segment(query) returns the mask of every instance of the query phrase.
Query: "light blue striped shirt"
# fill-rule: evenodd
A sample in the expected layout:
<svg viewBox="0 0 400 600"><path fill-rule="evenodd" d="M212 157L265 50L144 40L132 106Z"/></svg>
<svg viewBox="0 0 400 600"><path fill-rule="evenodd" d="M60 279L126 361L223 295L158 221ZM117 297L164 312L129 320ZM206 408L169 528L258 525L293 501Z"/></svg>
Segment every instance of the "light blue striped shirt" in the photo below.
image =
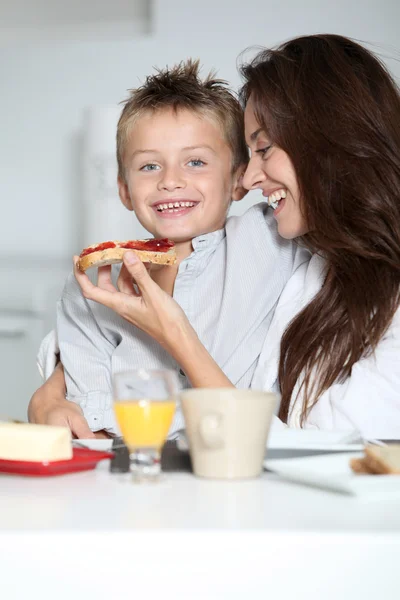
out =
<svg viewBox="0 0 400 600"><path fill-rule="evenodd" d="M278 299L285 284L297 266L309 259L308 252L279 236L272 213L265 203L254 205L243 215L229 218L224 229L197 237L192 242L194 252L180 264L174 287L173 297L183 309L201 341L233 384L240 388L249 388ZM191 386L175 360L157 342L104 306L85 299L72 273L68 278L57 310L57 332L61 358L65 373L68 399L79 404L92 430L106 429L111 435L118 432L112 408L112 377L114 373L140 367L176 370L183 388ZM178 408L170 433L183 426L182 414ZM114 266L112 275L117 278L120 266Z"/></svg>

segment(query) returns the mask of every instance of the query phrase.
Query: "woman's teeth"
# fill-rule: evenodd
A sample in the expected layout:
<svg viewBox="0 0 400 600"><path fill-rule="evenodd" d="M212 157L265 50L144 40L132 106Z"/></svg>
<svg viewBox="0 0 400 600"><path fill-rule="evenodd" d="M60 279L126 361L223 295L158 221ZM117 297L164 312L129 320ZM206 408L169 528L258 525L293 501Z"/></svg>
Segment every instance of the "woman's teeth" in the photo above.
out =
<svg viewBox="0 0 400 600"><path fill-rule="evenodd" d="M161 204L157 205L156 208L158 212L162 212L166 211L171 212L176 212L181 209L183 208L187 208L195 206L195 204L196 203L187 201L188 202L182 201L184 202L177 202Z"/></svg>
<svg viewBox="0 0 400 600"><path fill-rule="evenodd" d="M275 210L278 206L281 199L286 198L286 192L284 189L280 189L269 195L267 199L268 205L272 207Z"/></svg>

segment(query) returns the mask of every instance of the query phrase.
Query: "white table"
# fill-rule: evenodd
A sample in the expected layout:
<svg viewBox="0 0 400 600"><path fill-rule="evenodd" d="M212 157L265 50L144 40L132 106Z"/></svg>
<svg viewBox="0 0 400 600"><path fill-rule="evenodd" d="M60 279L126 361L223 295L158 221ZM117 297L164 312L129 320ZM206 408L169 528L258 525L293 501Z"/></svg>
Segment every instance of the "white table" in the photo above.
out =
<svg viewBox="0 0 400 600"><path fill-rule="evenodd" d="M168 473L161 484L133 485L108 472L108 461L104 461L96 471L46 479L0 476L0 591L3 600L32 598L58 600L80 598L109 599L122 595L130 599L245 599L341 600L376 599L389 600L400 597L400 500L398 496L387 496L384 501L362 500L284 482L271 474L265 474L258 480L239 482L200 481L190 474Z"/></svg>

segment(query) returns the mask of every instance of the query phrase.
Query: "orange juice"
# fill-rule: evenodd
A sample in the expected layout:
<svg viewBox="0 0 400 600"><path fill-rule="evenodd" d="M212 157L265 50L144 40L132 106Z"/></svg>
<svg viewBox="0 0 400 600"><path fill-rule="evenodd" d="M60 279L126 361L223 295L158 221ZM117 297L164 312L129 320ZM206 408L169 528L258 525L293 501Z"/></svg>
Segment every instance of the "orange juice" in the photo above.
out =
<svg viewBox="0 0 400 600"><path fill-rule="evenodd" d="M175 411L175 402L170 400L164 401L155 401L143 399L131 401L123 400L114 402L114 408L116 416L124 441L129 448L161 448L167 436Z"/></svg>

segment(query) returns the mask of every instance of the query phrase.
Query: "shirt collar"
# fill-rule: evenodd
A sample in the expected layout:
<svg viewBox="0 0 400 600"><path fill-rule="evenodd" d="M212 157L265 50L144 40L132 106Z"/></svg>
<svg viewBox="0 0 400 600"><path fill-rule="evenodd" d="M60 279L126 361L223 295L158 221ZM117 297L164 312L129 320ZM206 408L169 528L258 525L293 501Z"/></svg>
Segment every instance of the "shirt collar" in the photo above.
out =
<svg viewBox="0 0 400 600"><path fill-rule="evenodd" d="M211 248L216 246L224 239L225 235L225 228L201 235L197 237L192 239L192 247L195 252L207 248Z"/></svg>

